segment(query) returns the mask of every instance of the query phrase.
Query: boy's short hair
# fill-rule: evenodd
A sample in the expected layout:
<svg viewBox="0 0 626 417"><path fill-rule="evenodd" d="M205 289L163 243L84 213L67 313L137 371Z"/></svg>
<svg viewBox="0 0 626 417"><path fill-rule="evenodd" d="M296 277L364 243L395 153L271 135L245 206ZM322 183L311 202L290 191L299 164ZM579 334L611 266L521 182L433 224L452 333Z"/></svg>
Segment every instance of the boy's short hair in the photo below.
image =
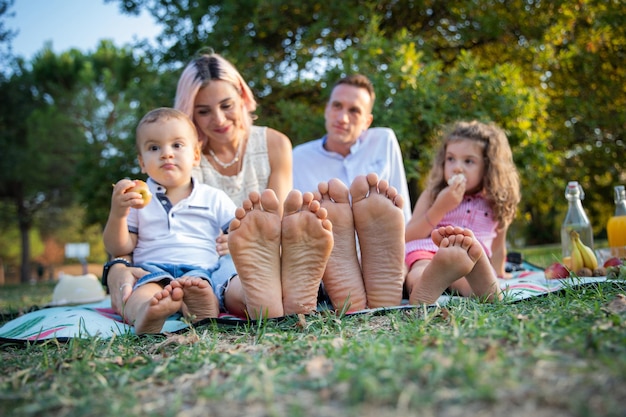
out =
<svg viewBox="0 0 626 417"><path fill-rule="evenodd" d="M173 108L167 107L161 107L152 110L145 114L139 122L136 129L136 146L138 144L141 128L146 125L152 123L173 118L186 121L189 125L193 134L193 138L197 143L198 139L196 127L189 117L183 112Z"/></svg>

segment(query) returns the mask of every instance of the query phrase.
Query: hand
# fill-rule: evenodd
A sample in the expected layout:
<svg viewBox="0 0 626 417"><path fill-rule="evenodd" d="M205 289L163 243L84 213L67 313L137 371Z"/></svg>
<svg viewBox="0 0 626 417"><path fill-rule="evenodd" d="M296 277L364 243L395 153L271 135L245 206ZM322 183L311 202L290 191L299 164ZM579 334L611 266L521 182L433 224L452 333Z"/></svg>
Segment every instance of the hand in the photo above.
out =
<svg viewBox="0 0 626 417"><path fill-rule="evenodd" d="M462 182L452 184L446 187L438 194L433 206L437 206L437 208L440 212L447 213L457 207L462 201L465 194L466 186L465 188L466 182L462 180Z"/></svg>
<svg viewBox="0 0 626 417"><path fill-rule="evenodd" d="M216 247L217 253L221 256L229 254L228 241L228 235L222 233L217 237L216 242Z"/></svg>
<svg viewBox="0 0 626 417"><path fill-rule="evenodd" d="M110 268L107 279L107 283L110 295L112 308L118 314L122 315L124 306L129 297L132 292L132 289L137 280L147 274L149 273L141 268L127 267L123 264L115 264Z"/></svg>
<svg viewBox="0 0 626 417"><path fill-rule="evenodd" d="M124 217L128 215L129 209L131 207L136 207L140 205L144 202L142 195L138 192L129 192L128 190L135 186L135 181L128 179L122 179L113 185L113 190L111 202L111 214L114 214L118 217Z"/></svg>

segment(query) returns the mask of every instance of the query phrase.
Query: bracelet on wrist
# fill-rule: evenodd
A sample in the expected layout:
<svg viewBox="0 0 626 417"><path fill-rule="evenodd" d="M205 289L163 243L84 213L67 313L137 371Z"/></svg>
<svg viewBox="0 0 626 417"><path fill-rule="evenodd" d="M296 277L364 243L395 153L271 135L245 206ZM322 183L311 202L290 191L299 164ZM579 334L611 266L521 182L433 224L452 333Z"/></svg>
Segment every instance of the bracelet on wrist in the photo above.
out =
<svg viewBox="0 0 626 417"><path fill-rule="evenodd" d="M108 287L108 275L110 268L114 265L119 264L123 264L127 267L132 267L132 263L126 259L121 257L117 257L113 259L104 264L102 276L102 280L101 281L103 286Z"/></svg>

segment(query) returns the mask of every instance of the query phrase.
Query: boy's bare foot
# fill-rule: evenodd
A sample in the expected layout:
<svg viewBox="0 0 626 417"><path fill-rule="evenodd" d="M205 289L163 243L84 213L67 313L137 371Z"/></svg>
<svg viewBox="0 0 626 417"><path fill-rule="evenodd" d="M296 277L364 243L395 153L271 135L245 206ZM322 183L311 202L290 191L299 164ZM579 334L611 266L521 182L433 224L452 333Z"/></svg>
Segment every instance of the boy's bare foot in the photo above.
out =
<svg viewBox="0 0 626 417"><path fill-rule="evenodd" d="M302 194L298 191L294 190L288 194L284 204L282 227L282 287L284 314L306 314L316 310L318 292L324 271L333 246L332 224L327 218L327 210L321 207L318 201L313 200L313 194L309 192Z"/></svg>
<svg viewBox="0 0 626 417"><path fill-rule="evenodd" d="M153 334L160 333L167 318L180 310L182 306L183 291L178 288L163 288L146 301L138 305L133 325L134 325L136 334ZM132 303L132 299L135 294L130 294L129 303ZM136 291L142 290L140 286Z"/></svg>
<svg viewBox="0 0 626 417"><path fill-rule="evenodd" d="M209 282L203 278L197 277L184 277L172 281L169 285L173 288L178 287L183 290L183 298L182 313L187 318L191 318L194 322L209 318L214 318L219 316L219 302Z"/></svg>
<svg viewBox="0 0 626 417"><path fill-rule="evenodd" d="M231 222L228 240L229 248L244 291L244 296L249 317L255 319L262 317L280 317L284 315L282 299L280 253L281 231L281 221L279 211L279 201L273 190L267 189L260 195L256 192L250 193L249 198L243 202L242 207L236 209L236 218Z"/></svg>
<svg viewBox="0 0 626 417"><path fill-rule="evenodd" d="M361 268L357 253L353 214L347 186L337 179L332 179L327 182L320 183L315 198L328 213L328 218L332 224L334 245L323 276L324 287L330 298L334 309L361 310L366 307L366 297Z"/></svg>
<svg viewBox="0 0 626 417"><path fill-rule="evenodd" d="M432 231L431 236L432 240L439 248L432 260L425 268L421 276L413 287L409 300L411 304L433 304L453 282L469 274L481 259L486 260L482 246L474 237L471 231L457 227L445 226Z"/></svg>
<svg viewBox="0 0 626 417"><path fill-rule="evenodd" d="M368 307L372 308L390 306L396 306L401 304L405 272L404 255L405 240L404 239L405 221L402 209L403 201L396 189L383 180L379 181L377 174L371 173L366 176L358 176L353 182L350 189L355 228L358 235L361 252L361 261Z"/></svg>

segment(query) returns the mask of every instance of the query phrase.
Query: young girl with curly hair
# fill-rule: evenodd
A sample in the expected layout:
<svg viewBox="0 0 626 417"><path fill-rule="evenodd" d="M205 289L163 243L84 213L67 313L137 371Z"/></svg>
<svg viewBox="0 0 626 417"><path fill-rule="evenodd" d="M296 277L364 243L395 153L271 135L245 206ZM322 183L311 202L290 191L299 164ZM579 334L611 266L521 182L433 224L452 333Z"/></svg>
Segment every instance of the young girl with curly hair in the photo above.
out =
<svg viewBox="0 0 626 417"><path fill-rule="evenodd" d="M444 132L442 145L437 154L431 169L427 186L416 202L411 219L406 227L406 252L405 261L408 268L405 285L411 304L432 304L446 289L464 296L475 296L490 300L501 298L498 277L505 277L506 245L506 233L515 216L517 206L520 200L519 176L512 157L512 152L505 133L495 125L472 121L455 123L450 129Z"/></svg>

